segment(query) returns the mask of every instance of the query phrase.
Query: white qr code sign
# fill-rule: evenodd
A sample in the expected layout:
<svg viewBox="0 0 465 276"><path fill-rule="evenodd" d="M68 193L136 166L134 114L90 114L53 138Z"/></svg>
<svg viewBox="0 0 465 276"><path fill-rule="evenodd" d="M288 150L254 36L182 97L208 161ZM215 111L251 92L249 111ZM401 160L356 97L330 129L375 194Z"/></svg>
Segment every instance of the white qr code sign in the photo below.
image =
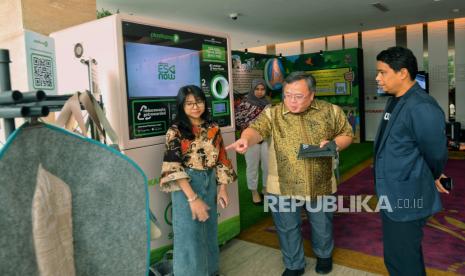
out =
<svg viewBox="0 0 465 276"><path fill-rule="evenodd" d="M31 54L32 70L32 78L33 88L38 89L46 89L51 90L55 89L54 70L53 65L53 61L51 57L37 54L33 53L35 54Z"/></svg>

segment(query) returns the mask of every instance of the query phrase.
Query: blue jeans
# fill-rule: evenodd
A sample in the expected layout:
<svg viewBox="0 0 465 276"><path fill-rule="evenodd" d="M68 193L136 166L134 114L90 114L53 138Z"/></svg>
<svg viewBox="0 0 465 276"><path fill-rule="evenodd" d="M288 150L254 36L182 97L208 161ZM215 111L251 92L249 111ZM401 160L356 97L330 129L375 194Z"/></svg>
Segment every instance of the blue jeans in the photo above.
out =
<svg viewBox="0 0 465 276"><path fill-rule="evenodd" d="M292 212L280 212L272 209L273 220L277 231L284 263L286 268L294 270L305 268L305 260L301 228L301 210L307 206L298 206ZM323 212L323 210L314 211L310 212L306 209L307 216L311 224L311 234L312 248L315 255L320 258L328 258L332 256L332 252L334 248L333 231L333 226L332 222L333 216L333 212ZM289 206L292 199L289 197L282 197L275 195L269 194L265 197L271 197L265 201L271 202L273 197L277 198L275 202L284 201ZM317 206L316 200L309 203L311 208L315 210Z"/></svg>
<svg viewBox="0 0 465 276"><path fill-rule="evenodd" d="M185 172L191 177L190 184L195 193L210 207L208 220L204 222L200 222L192 219L192 213L189 204L185 195L182 191L171 192L172 204L173 230L174 234L173 267L175 276L204 276L215 275L219 269L219 253L217 227L217 184L215 170L196 170L187 168Z"/></svg>

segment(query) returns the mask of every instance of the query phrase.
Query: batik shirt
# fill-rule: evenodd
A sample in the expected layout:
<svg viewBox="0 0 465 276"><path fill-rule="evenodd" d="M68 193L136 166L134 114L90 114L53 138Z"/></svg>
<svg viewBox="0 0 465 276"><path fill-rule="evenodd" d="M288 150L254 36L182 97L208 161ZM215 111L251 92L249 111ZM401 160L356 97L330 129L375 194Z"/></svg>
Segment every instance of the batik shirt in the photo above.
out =
<svg viewBox="0 0 465 276"><path fill-rule="evenodd" d="M169 128L166 134L166 149L163 160L160 186L162 191L168 192L180 190L180 187L176 180L185 178L189 179L189 175L185 172L185 168L190 168L198 170L202 170L215 169L216 175L218 185L229 184L233 182L237 177L233 169L231 161L228 159L219 126L213 123L203 123L202 125L193 127L193 132L195 136L195 140L190 140L182 137L178 128L174 125Z"/></svg>
<svg viewBox="0 0 465 276"><path fill-rule="evenodd" d="M353 136L352 129L342 109L335 105L315 99L307 110L301 113L295 114L288 111L283 103L270 108L266 108L255 121L251 123L250 127L256 130L263 137L272 140L268 143L269 163L269 169L267 181L267 193L296 196L307 196L314 197L334 193L333 184L332 157L297 159L300 143L318 145L324 140L332 140L338 136Z"/></svg>

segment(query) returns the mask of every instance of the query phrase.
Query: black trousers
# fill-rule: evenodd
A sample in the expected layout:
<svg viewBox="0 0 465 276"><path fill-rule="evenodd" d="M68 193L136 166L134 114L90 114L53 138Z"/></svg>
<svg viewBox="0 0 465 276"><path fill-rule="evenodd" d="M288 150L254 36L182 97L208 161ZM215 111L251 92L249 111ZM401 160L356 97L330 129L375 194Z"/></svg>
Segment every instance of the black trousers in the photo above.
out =
<svg viewBox="0 0 465 276"><path fill-rule="evenodd" d="M426 275L421 243L423 238L423 228L428 218L424 218L412 221L404 222L399 222L389 219L383 211L381 211L383 235L384 257L384 262L388 271L391 276L419 276Z"/></svg>

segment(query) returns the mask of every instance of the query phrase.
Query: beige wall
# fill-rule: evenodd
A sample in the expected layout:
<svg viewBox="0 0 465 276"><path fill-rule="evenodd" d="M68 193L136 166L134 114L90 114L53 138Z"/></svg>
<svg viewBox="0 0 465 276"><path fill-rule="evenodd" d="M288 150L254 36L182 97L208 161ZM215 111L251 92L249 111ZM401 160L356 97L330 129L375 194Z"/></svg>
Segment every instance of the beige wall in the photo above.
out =
<svg viewBox="0 0 465 276"><path fill-rule="evenodd" d="M282 54L282 56L284 56L297 55L302 53L301 46L301 42L299 41L293 41L295 42L282 43L274 45L276 46L275 51L276 51L276 55Z"/></svg>
<svg viewBox="0 0 465 276"><path fill-rule="evenodd" d="M256 47L250 48L248 48L248 51L252 53L265 54L267 53L267 46L265 45L263 46Z"/></svg>
<svg viewBox="0 0 465 276"><path fill-rule="evenodd" d="M0 41L16 36L22 31L23 27L22 23L22 19L21 0L2 0L0 3Z"/></svg>
<svg viewBox="0 0 465 276"><path fill-rule="evenodd" d="M328 36L327 39L327 49L328 51L335 50L339 50L343 48L343 43L342 45L343 39L342 35L335 35L333 36Z"/></svg>
<svg viewBox="0 0 465 276"><path fill-rule="evenodd" d="M53 32L96 19L96 0L22 0L23 23L25 29L48 35Z"/></svg>
<svg viewBox="0 0 465 276"><path fill-rule="evenodd" d="M324 51L326 50L325 39L324 37L320 38L317 38L305 40L303 42L304 46L303 53L310 53L319 52L320 50Z"/></svg>
<svg viewBox="0 0 465 276"><path fill-rule="evenodd" d="M358 46L358 33L350 33L348 34L344 34L344 40L345 48L348 49L353 48L357 48Z"/></svg>
<svg viewBox="0 0 465 276"><path fill-rule="evenodd" d="M12 88L22 91L28 91L29 87L28 82L24 30L28 30L42 34L47 35L53 32L96 19L96 0L0 0L0 49L9 49L10 55L10 71ZM5 139L0 125L0 142L4 143ZM53 121L53 114L45 120ZM20 125L19 120L16 125Z"/></svg>
<svg viewBox="0 0 465 276"><path fill-rule="evenodd" d="M25 29L47 35L53 32L60 30L82 23L96 19L96 0L2 0L0 3L0 26L2 26L0 30L0 41L7 40L20 34Z"/></svg>
<svg viewBox="0 0 465 276"><path fill-rule="evenodd" d="M7 49L10 51L10 58L12 62L10 68L12 87L19 90L27 90L29 86L27 79L25 48L24 30L30 30L41 34L48 35L49 33L96 19L96 0L0 0L0 48Z"/></svg>

